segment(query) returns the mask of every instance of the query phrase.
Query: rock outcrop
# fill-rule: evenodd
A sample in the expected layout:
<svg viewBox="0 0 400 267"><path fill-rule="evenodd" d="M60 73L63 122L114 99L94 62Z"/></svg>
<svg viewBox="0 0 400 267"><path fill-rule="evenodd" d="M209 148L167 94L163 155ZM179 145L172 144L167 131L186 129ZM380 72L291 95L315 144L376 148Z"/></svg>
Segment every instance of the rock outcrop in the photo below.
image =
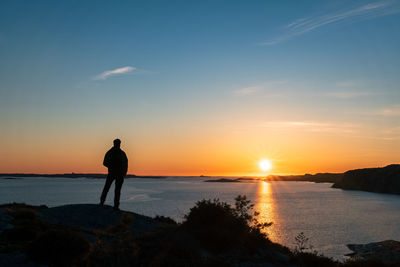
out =
<svg viewBox="0 0 400 267"><path fill-rule="evenodd" d="M378 260L384 263L389 264L394 264L400 262L400 242L392 240L386 240L386 241L370 243L366 244L348 244L347 247L354 252L347 255L351 257L354 260Z"/></svg>
<svg viewBox="0 0 400 267"><path fill-rule="evenodd" d="M290 251L287 247L274 243L251 230L248 234L239 231L244 225L231 225L237 220L213 222L215 217L204 209L199 213L199 205L195 213L189 213L193 218L180 224L175 223L172 219L164 217L152 218L127 211L114 211L112 207L88 204L69 205L51 208L44 206L31 206L23 204L0 205L0 266L28 266L32 267L47 266L190 266L322 266L330 267L349 266L385 266L384 261L388 264L400 263L399 242L387 241L365 245L348 245L355 253L350 256L357 262L341 263L313 252ZM220 202L222 209L227 209L226 204Z"/></svg>
<svg viewBox="0 0 400 267"><path fill-rule="evenodd" d="M350 190L358 190L381 193L400 194L400 164L394 164L381 168L371 168L351 170L344 173L343 178L335 183L332 187Z"/></svg>
<svg viewBox="0 0 400 267"><path fill-rule="evenodd" d="M0 206L0 266L147 266L198 266L221 265L239 265L246 263L252 266L272 266L276 264L282 266L290 265L291 254L288 249L276 244L268 248L262 248L250 254L246 248L239 247L218 253L208 251L194 235L169 218L163 217L152 218L127 211L115 211L112 207L93 204L84 204L68 205L51 208L44 206L31 206L23 204L8 204Z"/></svg>

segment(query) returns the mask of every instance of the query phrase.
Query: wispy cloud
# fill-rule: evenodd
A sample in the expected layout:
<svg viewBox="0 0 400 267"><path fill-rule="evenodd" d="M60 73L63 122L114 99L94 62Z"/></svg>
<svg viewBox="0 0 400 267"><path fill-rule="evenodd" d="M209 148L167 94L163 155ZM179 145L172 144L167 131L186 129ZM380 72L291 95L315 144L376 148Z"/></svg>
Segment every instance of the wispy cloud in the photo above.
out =
<svg viewBox="0 0 400 267"><path fill-rule="evenodd" d="M276 128L295 128L299 130L302 130L310 132L330 132L335 133L339 132L344 133L350 133L354 132L359 125L358 124L346 123L323 122L315 121L270 121L264 123L260 125L261 127Z"/></svg>
<svg viewBox="0 0 400 267"><path fill-rule="evenodd" d="M330 86L327 89L321 90L313 84L305 84L301 82L285 81L272 81L257 85L243 88L233 91L234 95L239 96L247 96L254 95L266 97L286 97L299 95L304 96L308 96L343 99L366 97L377 94L370 91L363 90L363 84L353 81L336 83L336 85Z"/></svg>
<svg viewBox="0 0 400 267"><path fill-rule="evenodd" d="M369 96L373 95L373 93L365 91L336 91L334 92L329 92L325 94L327 97L343 99L356 98L362 97Z"/></svg>
<svg viewBox="0 0 400 267"><path fill-rule="evenodd" d="M366 87L365 83L364 83L360 81L354 81L349 80L351 81L346 81L338 82L327 92L322 94L326 97L341 99L347 99L365 97L366 97L378 94L377 93L370 91L366 91L364 88Z"/></svg>
<svg viewBox="0 0 400 267"><path fill-rule="evenodd" d="M234 91L234 94L240 96L251 95L259 91L264 88L261 86L254 86L250 87L247 87L239 89Z"/></svg>
<svg viewBox="0 0 400 267"><path fill-rule="evenodd" d="M247 87L242 88L237 90L234 90L234 95L241 96L253 95L257 93L264 93L269 90L269 96L277 96L281 94L280 92L279 94L275 91L279 91L288 83L285 81L271 81L269 82L263 83L258 85Z"/></svg>
<svg viewBox="0 0 400 267"><path fill-rule="evenodd" d="M347 80L349 81L344 81L338 82L336 83L336 87L341 88L350 88L359 87L365 85L362 82L353 80Z"/></svg>
<svg viewBox="0 0 400 267"><path fill-rule="evenodd" d="M137 69L136 68L131 66L125 66L127 67L116 68L116 69L104 71L104 72L100 74L95 76L93 79L96 80L104 80L110 77L111 76L123 74L125 74L133 71Z"/></svg>
<svg viewBox="0 0 400 267"><path fill-rule="evenodd" d="M400 116L400 105L396 105L394 106L382 109L377 112L377 114L387 116Z"/></svg>
<svg viewBox="0 0 400 267"><path fill-rule="evenodd" d="M384 139L387 140L396 140L400 139L400 126L396 126L391 128L386 129L383 131Z"/></svg>
<svg viewBox="0 0 400 267"><path fill-rule="evenodd" d="M381 1L373 2L354 8L343 11L336 12L313 17L301 18L289 24L284 27L284 33L277 37L260 44L262 45L274 45L290 39L304 34L329 24L345 21L364 20L388 15L398 13L400 13L400 1L388 0L386 1Z"/></svg>

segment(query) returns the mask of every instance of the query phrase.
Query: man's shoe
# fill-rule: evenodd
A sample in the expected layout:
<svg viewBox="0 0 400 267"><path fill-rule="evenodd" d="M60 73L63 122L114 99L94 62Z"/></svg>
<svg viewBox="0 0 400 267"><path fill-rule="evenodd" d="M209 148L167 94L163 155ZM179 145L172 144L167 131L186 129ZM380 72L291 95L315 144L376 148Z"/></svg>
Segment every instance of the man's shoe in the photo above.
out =
<svg viewBox="0 0 400 267"><path fill-rule="evenodd" d="M116 211L120 211L119 207L114 207L112 208Z"/></svg>

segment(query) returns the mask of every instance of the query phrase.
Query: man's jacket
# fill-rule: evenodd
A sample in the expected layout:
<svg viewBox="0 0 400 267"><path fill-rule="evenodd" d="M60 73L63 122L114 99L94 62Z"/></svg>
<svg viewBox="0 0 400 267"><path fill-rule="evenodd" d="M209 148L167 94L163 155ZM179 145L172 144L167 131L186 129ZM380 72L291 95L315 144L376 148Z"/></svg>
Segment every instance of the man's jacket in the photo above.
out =
<svg viewBox="0 0 400 267"><path fill-rule="evenodd" d="M125 152L120 149L121 148L112 147L105 155L103 163L104 167L105 165L109 170L109 172L120 173L118 174L126 175L128 167L128 160L126 155Z"/></svg>

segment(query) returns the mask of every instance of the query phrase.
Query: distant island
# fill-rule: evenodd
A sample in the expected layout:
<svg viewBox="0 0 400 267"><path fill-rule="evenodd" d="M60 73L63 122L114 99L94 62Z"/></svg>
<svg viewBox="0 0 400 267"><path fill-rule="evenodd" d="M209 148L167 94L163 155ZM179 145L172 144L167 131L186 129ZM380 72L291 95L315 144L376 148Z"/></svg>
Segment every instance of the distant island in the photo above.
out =
<svg viewBox="0 0 400 267"><path fill-rule="evenodd" d="M248 177L230 178L226 177L222 178L202 175L198 177L207 177L211 178L203 182L235 183L239 182L266 181L305 181L319 183L333 183L332 187L348 190L357 190L381 193L400 194L400 164L392 164L385 167L369 168L350 170L344 173L324 173L297 175L270 175L266 177ZM107 174L87 173L76 173L54 174L37 174L15 173L0 173L0 178L9 178L7 179L30 177L61 178L85 178L102 179L106 178ZM166 178L169 176L156 176L148 175L144 176L129 174L125 178L137 178L160 179Z"/></svg>
<svg viewBox="0 0 400 267"><path fill-rule="evenodd" d="M14 173L0 173L0 177L14 177L19 178L30 177L34 177L55 178L88 178L101 179L105 179L107 176L107 174L87 173L76 173L54 174L40 174ZM167 178L167 176L140 176L129 174L125 177L128 178L145 178L160 179Z"/></svg>
<svg viewBox="0 0 400 267"><path fill-rule="evenodd" d="M230 179L226 178L214 179L206 180L203 182L217 182L221 183L244 182L251 182L259 180L258 178L249 178L245 177L247 178L240 178Z"/></svg>
<svg viewBox="0 0 400 267"><path fill-rule="evenodd" d="M285 176L279 175L270 175L265 179L263 180L270 181L306 181L318 183L335 183L339 181L343 178L343 173L318 173L316 174L294 175L289 175Z"/></svg>
<svg viewBox="0 0 400 267"><path fill-rule="evenodd" d="M218 179L213 179L203 181L205 182L218 182L227 183L225 182L229 183L236 182L242 182L238 179L240 178L232 179L225 178L222 178Z"/></svg>
<svg viewBox="0 0 400 267"><path fill-rule="evenodd" d="M316 173L318 174L292 175L283 176L281 175L270 175L266 177L251 177L229 178L222 178L205 180L204 182L217 182L221 183L244 182L267 181L305 181L319 183L334 183L341 180L343 176L343 173Z"/></svg>

